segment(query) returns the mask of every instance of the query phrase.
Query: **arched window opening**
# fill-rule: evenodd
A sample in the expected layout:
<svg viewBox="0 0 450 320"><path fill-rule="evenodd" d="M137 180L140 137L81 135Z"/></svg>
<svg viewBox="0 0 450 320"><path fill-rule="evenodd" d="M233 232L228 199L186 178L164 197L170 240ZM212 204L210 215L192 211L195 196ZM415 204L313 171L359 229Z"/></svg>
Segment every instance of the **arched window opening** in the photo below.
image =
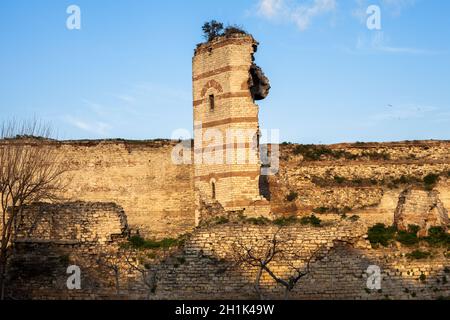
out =
<svg viewBox="0 0 450 320"><path fill-rule="evenodd" d="M215 98L213 94L209 95L209 105L210 111L214 111L215 109Z"/></svg>

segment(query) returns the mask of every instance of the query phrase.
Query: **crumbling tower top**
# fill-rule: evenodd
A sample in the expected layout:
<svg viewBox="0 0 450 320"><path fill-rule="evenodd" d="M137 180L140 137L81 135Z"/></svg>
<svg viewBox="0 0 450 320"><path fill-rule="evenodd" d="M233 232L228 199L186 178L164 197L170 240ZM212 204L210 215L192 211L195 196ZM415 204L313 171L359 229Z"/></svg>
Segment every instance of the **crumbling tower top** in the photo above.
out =
<svg viewBox="0 0 450 320"><path fill-rule="evenodd" d="M271 87L270 86L269 80L265 75L260 67L255 64L254 54L257 52L259 44L252 35L240 30L232 32L229 32L197 45L194 56L194 65L196 59L206 53L210 56L215 50L231 46L241 46L247 48L251 48L251 51L246 53L251 55L249 57L250 64L247 71L249 72L248 83L248 87L254 101L265 99L268 95ZM235 55L234 60L224 61L218 61L215 63L227 63L231 65L241 62L241 57L236 57ZM207 69L207 64L202 66ZM231 53L229 49L227 52Z"/></svg>
<svg viewBox="0 0 450 320"><path fill-rule="evenodd" d="M255 53L259 44L253 37L252 35L245 33L234 33L232 34L226 34L215 37L211 40L198 44L195 50L195 55L205 52L209 51L231 44L241 45L246 44L252 44Z"/></svg>

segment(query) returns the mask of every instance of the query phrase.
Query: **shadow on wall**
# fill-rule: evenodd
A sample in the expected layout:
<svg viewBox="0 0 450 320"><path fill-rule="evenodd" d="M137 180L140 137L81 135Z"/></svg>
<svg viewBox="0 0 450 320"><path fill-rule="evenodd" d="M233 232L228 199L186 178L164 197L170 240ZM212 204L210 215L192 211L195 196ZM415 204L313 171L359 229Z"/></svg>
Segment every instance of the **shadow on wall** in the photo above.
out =
<svg viewBox="0 0 450 320"><path fill-rule="evenodd" d="M138 273L129 266L115 245L101 245L94 247L82 245L69 245L49 243L21 243L15 247L14 255L9 266L8 291L7 298L14 300L48 299L69 300L75 299L84 300L96 300L146 299L149 295L149 291L140 278ZM72 275L75 275L72 271L68 273L68 266L78 266L80 270L80 290L69 288L67 282L74 284Z"/></svg>
<svg viewBox="0 0 450 320"><path fill-rule="evenodd" d="M184 245L181 256L177 253L156 265L157 276L156 291L152 296L137 272L127 264L127 254L133 256L132 252L124 252L121 243L127 240L127 232L102 242L103 237L97 237L90 233L80 239L24 239L15 243L15 253L10 263L9 274L9 297L13 299L149 299L258 299L254 286L257 271L255 267L241 265L236 262L234 248L239 243L250 243L257 251L278 232L302 259L322 247L326 252L323 258L311 263L310 273L301 280L289 295L289 299L429 299L448 298L450 294L449 260L441 252L433 258L422 260L409 260L405 255L406 251L400 248L372 249L365 237L367 230L365 225L355 222L342 222L336 225L318 227L294 225L282 228L270 225L259 226L246 224L230 223L197 229ZM285 290L264 273L260 282L263 295L268 298L283 299ZM68 265L78 265L82 272L82 290L68 290L66 283L68 278L67 269ZM292 266L299 262L281 257L274 258L272 270L281 278L289 278ZM381 290L369 290L367 286L367 268L374 265L381 269ZM72 230L79 224L79 219L71 219L66 224L67 230ZM102 214L116 216L115 225L121 229L120 216L114 211ZM106 208L98 204L84 204L84 208ZM102 216L99 210L89 211L93 216ZM299 263L296 268L304 268Z"/></svg>
<svg viewBox="0 0 450 320"><path fill-rule="evenodd" d="M289 296L290 299L338 299L377 299L431 299L448 298L450 294L449 260L440 252L434 259L418 260L410 260L405 257L405 251L389 249L372 249L356 230L352 241L343 240L342 236L320 240L316 237L320 233L332 233L331 229L314 230L309 228L285 229L284 234L293 231L298 240L297 253L306 254L322 246L329 248L325 258L311 264L311 272L301 280ZM267 227L222 226L201 231L192 238L186 249L186 264L175 269L170 269L161 276L158 288L157 297L161 299L257 299L258 295L254 288L257 271L255 267L240 267L230 258L231 252L230 246L241 239L254 236L259 237L261 241L267 241ZM276 284L265 272L261 281L261 291L266 298L284 299L284 288ZM381 289L374 290L368 289L368 266L378 266L381 270ZM293 261L274 260L272 268L280 278L288 279L293 269L290 266ZM225 234L229 234L227 240L223 240Z"/></svg>

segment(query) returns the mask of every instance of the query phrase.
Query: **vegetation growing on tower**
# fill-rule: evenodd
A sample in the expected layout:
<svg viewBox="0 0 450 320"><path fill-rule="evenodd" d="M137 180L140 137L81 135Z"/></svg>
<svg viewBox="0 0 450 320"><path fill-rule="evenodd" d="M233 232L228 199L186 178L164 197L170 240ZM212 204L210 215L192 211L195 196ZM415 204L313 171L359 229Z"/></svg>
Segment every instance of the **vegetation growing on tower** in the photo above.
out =
<svg viewBox="0 0 450 320"><path fill-rule="evenodd" d="M220 36L229 36L235 34L248 34L241 26L233 25L228 25L228 26L224 28L224 24L215 20L212 20L208 22L205 22L202 28L202 29L204 33L204 37L208 42L211 41Z"/></svg>

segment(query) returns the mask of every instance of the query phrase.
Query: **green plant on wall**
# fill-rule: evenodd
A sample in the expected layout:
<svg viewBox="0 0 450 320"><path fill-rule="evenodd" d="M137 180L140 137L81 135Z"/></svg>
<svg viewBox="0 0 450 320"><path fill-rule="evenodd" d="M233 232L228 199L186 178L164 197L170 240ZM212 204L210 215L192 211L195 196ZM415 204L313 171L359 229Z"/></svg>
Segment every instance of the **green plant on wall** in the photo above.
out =
<svg viewBox="0 0 450 320"><path fill-rule="evenodd" d="M407 254L406 257L412 260L423 260L431 257L432 255L432 253L430 252L418 250L414 250L413 252Z"/></svg>
<svg viewBox="0 0 450 320"><path fill-rule="evenodd" d="M450 250L450 235L446 232L444 228L440 227L433 227L429 229L429 236L424 239L430 246L435 247L446 247Z"/></svg>
<svg viewBox="0 0 450 320"><path fill-rule="evenodd" d="M407 246L411 246L415 245L419 243L419 239L417 235L420 230L420 227L415 225L409 225L408 227L408 231L398 231L397 235L396 236L396 240L402 244Z"/></svg>
<svg viewBox="0 0 450 320"><path fill-rule="evenodd" d="M127 242L122 244L122 248L127 249L135 249L139 250L154 249L168 249L173 247L177 247L183 244L183 236L176 239L172 238L166 238L158 241L156 240L149 240L145 239L138 235L129 238Z"/></svg>
<svg viewBox="0 0 450 320"><path fill-rule="evenodd" d="M372 245L376 247L376 246L381 245L386 247L394 240L396 232L397 231L395 227L387 227L385 226L387 225L379 223L372 227L368 230L368 239Z"/></svg>

